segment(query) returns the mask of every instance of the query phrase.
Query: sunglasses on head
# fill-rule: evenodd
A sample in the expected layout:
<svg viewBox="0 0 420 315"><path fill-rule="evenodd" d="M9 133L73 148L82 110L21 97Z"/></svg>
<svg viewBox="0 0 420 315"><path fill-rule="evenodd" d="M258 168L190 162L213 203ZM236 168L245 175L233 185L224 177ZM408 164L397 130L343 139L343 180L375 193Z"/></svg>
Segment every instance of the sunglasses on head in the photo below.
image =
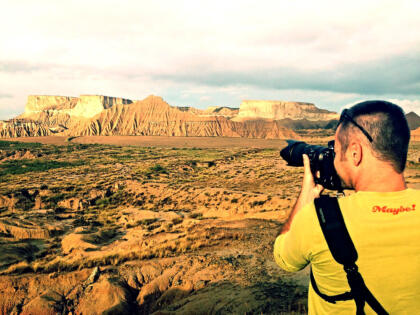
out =
<svg viewBox="0 0 420 315"><path fill-rule="evenodd" d="M340 117L337 127L345 120L349 121L350 122L360 129L365 136L367 137L370 142L373 142L373 139L367 131L361 126L348 114L348 109L344 109Z"/></svg>

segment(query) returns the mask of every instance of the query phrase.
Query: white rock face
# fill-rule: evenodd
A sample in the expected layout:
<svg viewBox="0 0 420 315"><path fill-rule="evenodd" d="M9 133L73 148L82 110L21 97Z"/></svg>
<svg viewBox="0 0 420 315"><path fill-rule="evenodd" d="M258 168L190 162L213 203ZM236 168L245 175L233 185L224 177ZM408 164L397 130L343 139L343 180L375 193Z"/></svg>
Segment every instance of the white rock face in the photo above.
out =
<svg viewBox="0 0 420 315"><path fill-rule="evenodd" d="M278 120L288 118L296 120L298 119L319 120L326 120L338 118L338 114L333 112L317 108L314 104L310 103L297 102L279 101L249 100L246 100L241 103L238 116L234 120L242 120L248 118L260 118Z"/></svg>
<svg viewBox="0 0 420 315"><path fill-rule="evenodd" d="M65 114L69 114L71 116L90 118L98 114L103 110L111 107L116 104L129 104L133 102L128 99L97 95L82 95L79 97L57 96L38 95L29 95L24 114L21 117L27 117L33 114L47 111Z"/></svg>
<svg viewBox="0 0 420 315"><path fill-rule="evenodd" d="M24 115L29 115L33 113L36 113L47 110L54 110L69 109L75 106L78 98L74 97L62 96L37 95L29 95L25 109Z"/></svg>
<svg viewBox="0 0 420 315"><path fill-rule="evenodd" d="M84 117L85 118L90 118L98 114L105 109L109 108L117 104L129 104L133 101L126 99L106 96L92 95L81 95L78 99L77 103L75 107L67 111L66 112L72 116Z"/></svg>

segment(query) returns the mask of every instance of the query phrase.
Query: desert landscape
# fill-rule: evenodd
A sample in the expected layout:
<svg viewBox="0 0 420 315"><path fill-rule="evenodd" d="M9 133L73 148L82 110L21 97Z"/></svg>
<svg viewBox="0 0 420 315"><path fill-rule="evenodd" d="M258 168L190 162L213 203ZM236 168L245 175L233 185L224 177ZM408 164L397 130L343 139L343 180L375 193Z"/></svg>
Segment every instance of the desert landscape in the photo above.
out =
<svg viewBox="0 0 420 315"><path fill-rule="evenodd" d="M299 191L301 168L287 167L278 150L286 144L282 140L201 138L197 139L182 138L130 137L131 141L117 137L78 138L54 144L47 144L58 140L53 137L40 138L26 138L22 141L1 141L0 230L1 235L0 308L2 314L118 314L122 313L155 314L261 313L268 314L297 314L306 313L307 273L291 274L282 271L275 265L272 255L272 245ZM420 188L419 142L411 142L406 176L410 187Z"/></svg>
<svg viewBox="0 0 420 315"><path fill-rule="evenodd" d="M420 1L188 1L3 1L0 12L1 39L0 68L0 315L187 314L308 314L309 268L296 273L286 273L275 264L272 245L288 217L300 190L303 168L288 166L279 154L290 138L325 147L333 138L341 113L356 104L368 100L383 100L399 105L404 111L411 134L405 177L409 187L420 189Z"/></svg>
<svg viewBox="0 0 420 315"><path fill-rule="evenodd" d="M36 109L30 96L25 114L18 119L2 122L3 138L0 143L0 314L305 314L307 310L308 271L289 275L276 266L272 254L272 246L299 192L302 169L287 166L278 153L286 144L285 139L292 137L314 144L326 145L334 133L333 124L336 113L315 110L324 120L309 120L299 115L301 107L314 111L314 105L296 104L283 106L281 102L246 104L238 110L224 108L205 111L173 108L154 96L140 102L107 105L111 99L104 98L88 122L75 110L79 100L71 99L59 104L44 102ZM420 145L417 126L413 126L406 175L409 187L420 188ZM409 124L418 123L417 114ZM285 112L298 116L286 118Z"/></svg>

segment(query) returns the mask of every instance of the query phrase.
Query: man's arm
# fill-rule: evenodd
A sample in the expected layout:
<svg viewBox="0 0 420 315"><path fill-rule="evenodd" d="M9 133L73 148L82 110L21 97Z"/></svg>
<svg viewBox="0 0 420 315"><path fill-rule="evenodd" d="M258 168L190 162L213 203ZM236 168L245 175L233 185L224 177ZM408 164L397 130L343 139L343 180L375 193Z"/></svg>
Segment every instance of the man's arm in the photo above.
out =
<svg viewBox="0 0 420 315"><path fill-rule="evenodd" d="M283 225L281 233L276 239L274 246L274 258L277 264L284 270L292 272L300 270L308 264L309 260L309 256L308 247L311 243L313 228L312 224L315 222L315 212L311 210L311 204L315 198L319 196L323 189L322 185L315 185L313 177L310 168L309 156L303 155L304 167L304 176L301 191L298 198L286 223ZM308 210L306 214L302 215L304 210ZM293 220L295 222L292 227Z"/></svg>
<svg viewBox="0 0 420 315"><path fill-rule="evenodd" d="M280 234L284 234L289 231L294 217L300 210L305 205L314 201L314 199L319 197L324 188L321 184L315 184L313 176L311 172L310 165L309 157L305 154L303 155L304 171L304 175L302 184L301 191L296 201L287 221L283 226Z"/></svg>

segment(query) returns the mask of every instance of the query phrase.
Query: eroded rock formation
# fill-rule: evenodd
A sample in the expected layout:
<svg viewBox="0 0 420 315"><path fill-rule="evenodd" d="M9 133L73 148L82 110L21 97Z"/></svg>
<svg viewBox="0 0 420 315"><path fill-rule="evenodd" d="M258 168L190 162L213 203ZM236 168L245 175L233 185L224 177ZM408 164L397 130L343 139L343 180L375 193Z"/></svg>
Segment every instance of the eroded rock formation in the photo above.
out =
<svg viewBox="0 0 420 315"><path fill-rule="evenodd" d="M276 101L250 100L246 100L241 103L238 116L237 115L236 120L263 118L277 120L288 118L295 120L299 119L318 120L329 120L338 118L338 114L327 110L317 108L314 104L310 103L298 102Z"/></svg>
<svg viewBox="0 0 420 315"><path fill-rule="evenodd" d="M281 120L288 119L308 119L314 121L336 119L338 114L317 108L313 104L305 103L274 101L244 101L239 109L226 107L210 107L205 110L196 109L191 107L177 107L171 106L158 96L150 96L141 101L132 101L128 99L94 95L82 95L78 97L30 95L24 113L16 118L8 121L0 121L0 137L21 137L54 135L71 136L112 135L174 136L207 136L266 138L271 139L297 137L290 127L285 125Z"/></svg>
<svg viewBox="0 0 420 315"><path fill-rule="evenodd" d="M78 98L74 97L60 96L34 95L29 95L23 116L29 116L33 114L33 113L37 113L50 110L58 110L71 109L77 104Z"/></svg>
<svg viewBox="0 0 420 315"><path fill-rule="evenodd" d="M420 116L418 116L415 112L411 112L407 114L406 113L406 117L410 130L414 130L420 127Z"/></svg>
<svg viewBox="0 0 420 315"><path fill-rule="evenodd" d="M97 95L81 95L80 97L54 96L30 95L27 102L24 113L20 117L24 118L27 117L31 118L35 114L45 113L52 114L67 114L71 116L90 118L98 114L105 109L109 108L117 104L129 104L133 102L128 99Z"/></svg>
<svg viewBox="0 0 420 315"><path fill-rule="evenodd" d="M105 110L90 120L80 121L75 121L65 133L66 135L144 135L167 136L214 136L237 137L268 138L281 138L294 136L294 132L281 126L274 121L251 121L244 123L232 121L222 116L216 116L198 115L189 111L183 111L164 102L162 98L155 96L150 96L142 101L135 102L129 105L117 105Z"/></svg>
<svg viewBox="0 0 420 315"><path fill-rule="evenodd" d="M223 107L213 106L211 106L204 110L198 109L191 107L178 107L178 109L192 113L202 116L221 116L229 118L233 118L237 116L239 112L239 108Z"/></svg>

